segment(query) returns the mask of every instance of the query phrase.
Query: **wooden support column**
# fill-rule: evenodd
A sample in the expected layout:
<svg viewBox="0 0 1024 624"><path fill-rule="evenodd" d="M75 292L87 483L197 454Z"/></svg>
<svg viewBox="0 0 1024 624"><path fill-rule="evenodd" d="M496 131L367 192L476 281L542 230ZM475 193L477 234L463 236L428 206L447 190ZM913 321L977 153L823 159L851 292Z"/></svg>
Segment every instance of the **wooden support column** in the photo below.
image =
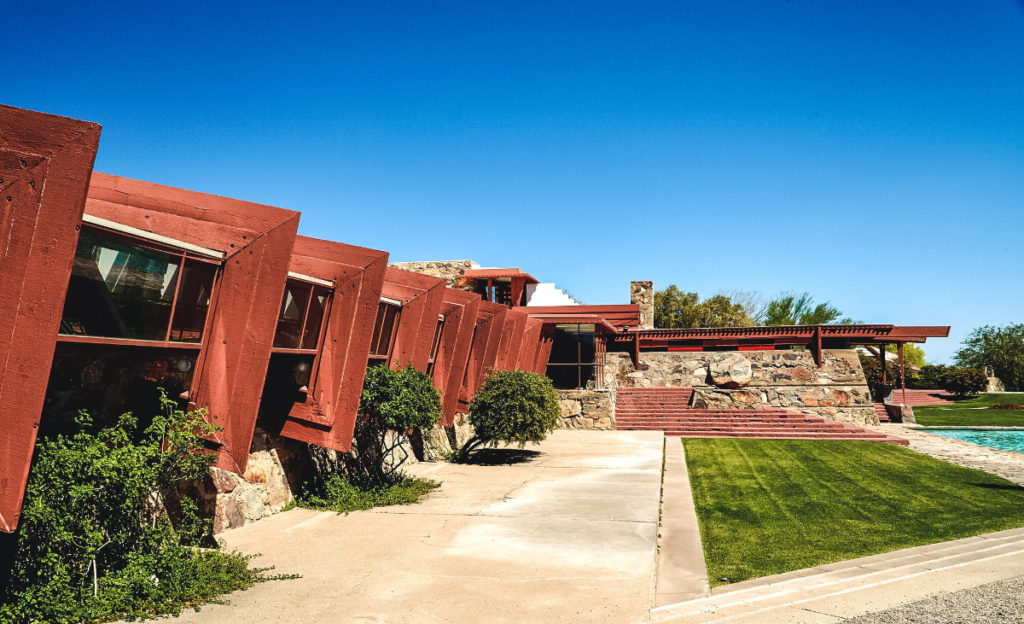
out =
<svg viewBox="0 0 1024 624"><path fill-rule="evenodd" d="M897 343L898 359L900 370L900 378L902 390L902 403L906 405L906 394L905 371L904 342Z"/></svg>
<svg viewBox="0 0 1024 624"><path fill-rule="evenodd" d="M817 326L815 329L815 335L813 349L813 353L816 364L820 368L822 365L822 350L821 331L821 327Z"/></svg>
<svg viewBox="0 0 1024 624"><path fill-rule="evenodd" d="M880 343L879 352L879 357L881 364L882 369L881 372L881 382L884 386L887 384L886 361L886 343Z"/></svg>

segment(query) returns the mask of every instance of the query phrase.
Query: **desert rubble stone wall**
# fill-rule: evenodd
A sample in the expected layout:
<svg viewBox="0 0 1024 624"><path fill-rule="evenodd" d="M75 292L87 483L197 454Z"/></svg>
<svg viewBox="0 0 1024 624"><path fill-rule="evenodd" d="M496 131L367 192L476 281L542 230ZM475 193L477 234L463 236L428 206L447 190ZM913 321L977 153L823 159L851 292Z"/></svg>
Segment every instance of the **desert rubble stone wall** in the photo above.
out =
<svg viewBox="0 0 1024 624"><path fill-rule="evenodd" d="M855 424L876 424L877 420L859 358L853 349L823 350L821 368L816 365L809 350L692 352L641 352L639 367L635 367L627 353L608 353L604 381L607 388L632 387L694 387L693 407L722 409L778 407Z"/></svg>

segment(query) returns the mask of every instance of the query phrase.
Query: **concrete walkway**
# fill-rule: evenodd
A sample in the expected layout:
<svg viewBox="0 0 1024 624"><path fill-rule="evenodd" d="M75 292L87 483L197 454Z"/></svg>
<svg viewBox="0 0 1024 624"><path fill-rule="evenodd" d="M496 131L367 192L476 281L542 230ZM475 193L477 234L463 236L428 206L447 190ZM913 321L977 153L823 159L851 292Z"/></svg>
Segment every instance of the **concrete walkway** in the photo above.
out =
<svg viewBox="0 0 1024 624"><path fill-rule="evenodd" d="M199 612L184 612L178 623L252 624L258 622L415 622L421 624L448 622L646 622L653 595L664 436L659 432L614 432L558 430L538 448L541 452L528 462L514 465L466 466L441 463L413 465L411 472L443 482L442 488L419 504L342 515L295 509L221 535L229 547L261 555L253 564L276 567L277 572L302 574L302 579L267 582L228 597L228 605L207 605Z"/></svg>
<svg viewBox="0 0 1024 624"><path fill-rule="evenodd" d="M728 622L754 624L827 624L930 597L1024 575L1024 528L891 552L743 582L715 588L709 597L656 608L652 612L652 623L700 624Z"/></svg>

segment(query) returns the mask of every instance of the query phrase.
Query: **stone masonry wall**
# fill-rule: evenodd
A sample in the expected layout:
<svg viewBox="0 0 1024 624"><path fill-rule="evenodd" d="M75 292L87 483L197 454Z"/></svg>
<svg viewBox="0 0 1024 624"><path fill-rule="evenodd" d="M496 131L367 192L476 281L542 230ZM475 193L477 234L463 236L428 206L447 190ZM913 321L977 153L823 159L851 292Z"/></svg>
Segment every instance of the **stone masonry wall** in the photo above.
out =
<svg viewBox="0 0 1024 624"><path fill-rule="evenodd" d="M562 424L564 428L575 429L597 429L604 430L615 429L614 405L615 401L615 394L613 390L558 390L559 402L562 413Z"/></svg>
<svg viewBox="0 0 1024 624"><path fill-rule="evenodd" d="M820 369L815 363L811 352L806 350L785 351L665 352L641 353L639 369L635 369L627 353L607 353L604 385L609 388L626 387L694 387L693 407L720 409L778 407L857 424L878 424L864 374L855 350L824 350Z"/></svg>
<svg viewBox="0 0 1024 624"><path fill-rule="evenodd" d="M462 285L457 285L457 281L467 269L478 268L477 264L470 260L450 260L448 261L395 262L388 265L392 267L424 274L444 279L448 287L462 288Z"/></svg>
<svg viewBox="0 0 1024 624"><path fill-rule="evenodd" d="M630 303L639 305L640 309L640 329L654 329L654 290L652 281L632 281L630 284Z"/></svg>

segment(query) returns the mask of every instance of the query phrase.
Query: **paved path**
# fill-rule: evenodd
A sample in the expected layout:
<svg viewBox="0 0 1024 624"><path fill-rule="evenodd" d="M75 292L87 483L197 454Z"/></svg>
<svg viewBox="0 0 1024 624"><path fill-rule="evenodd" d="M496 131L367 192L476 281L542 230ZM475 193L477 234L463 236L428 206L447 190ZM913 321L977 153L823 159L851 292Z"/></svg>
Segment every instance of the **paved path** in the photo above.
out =
<svg viewBox="0 0 1024 624"><path fill-rule="evenodd" d="M685 457L684 447L679 438L667 437L666 442L662 500L662 517L659 544L659 555L654 605L659 606L703 597L710 594L710 590L699 528Z"/></svg>
<svg viewBox="0 0 1024 624"><path fill-rule="evenodd" d="M260 622L414 622L420 624L447 622L645 622L652 599L656 555L663 440L661 432L612 432L559 430L538 448L542 452L526 464L489 466L464 466L441 463L416 465L410 471L442 481L443 487L420 504L348 514L293 510L223 534L227 545L245 552L262 552L254 565L274 565L280 573L301 573L302 579L269 582L227 597L231 604L205 606L200 613L186 612L176 623L254 624Z"/></svg>
<svg viewBox="0 0 1024 624"><path fill-rule="evenodd" d="M874 426L869 428L888 434L902 437L908 440L910 449L952 463L971 468L979 469L1004 478L1015 483L1024 485L1024 454L996 449L920 431L915 428L896 424Z"/></svg>
<svg viewBox="0 0 1024 624"><path fill-rule="evenodd" d="M848 618L882 610L946 592L957 591L1024 575L1024 528L903 550L811 568L715 588L710 597L657 608L652 612L652 622L690 624L718 623L771 624L784 622L795 624L823 624L843 621Z"/></svg>

